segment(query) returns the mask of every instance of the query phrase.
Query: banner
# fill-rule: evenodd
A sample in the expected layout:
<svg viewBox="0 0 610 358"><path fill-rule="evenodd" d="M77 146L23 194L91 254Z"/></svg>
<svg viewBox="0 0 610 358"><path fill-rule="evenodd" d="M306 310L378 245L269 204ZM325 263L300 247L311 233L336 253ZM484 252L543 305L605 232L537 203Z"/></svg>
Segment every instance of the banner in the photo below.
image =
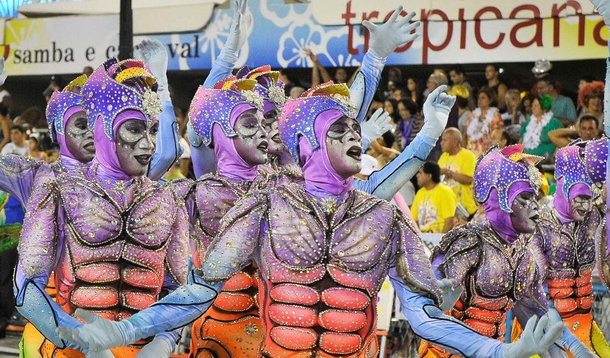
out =
<svg viewBox="0 0 610 358"><path fill-rule="evenodd" d="M602 59L607 57L607 31L600 16L592 15L593 9L586 0L544 1L529 2L521 0L499 3L488 0L427 0L415 10L422 22L417 40L400 48L388 58L387 65L473 63L500 62L532 62L543 57L552 60ZM258 66L268 64L275 68L311 67L312 63L303 51L307 47L317 54L322 65L332 67L359 66L368 47L368 32L359 24L364 17L381 23L399 1L376 2L363 0L314 0L310 3L286 3L282 0L251 0L249 10L253 17L253 25L247 42L241 50L237 66ZM95 67L118 53L118 15L98 16L61 17L11 20L5 24L5 43L10 45L11 52L6 67L11 75L29 75L79 73L85 65ZM232 13L231 9L217 7L208 25L200 32L153 36L168 46L169 70L199 70L211 68L229 34ZM135 45L145 37L134 37Z"/></svg>

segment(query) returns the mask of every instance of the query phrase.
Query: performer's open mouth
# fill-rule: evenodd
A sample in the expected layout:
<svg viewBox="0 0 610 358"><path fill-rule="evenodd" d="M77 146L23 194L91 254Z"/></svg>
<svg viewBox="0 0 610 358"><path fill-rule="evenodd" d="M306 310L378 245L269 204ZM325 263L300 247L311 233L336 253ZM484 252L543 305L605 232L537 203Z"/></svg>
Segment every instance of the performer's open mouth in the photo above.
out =
<svg viewBox="0 0 610 358"><path fill-rule="evenodd" d="M279 133L277 133L271 138L273 142L280 144L282 143L281 141L281 137Z"/></svg>
<svg viewBox="0 0 610 358"><path fill-rule="evenodd" d="M537 212L536 214L530 217L530 221L531 220L535 221L539 219L539 215Z"/></svg>
<svg viewBox="0 0 610 358"><path fill-rule="evenodd" d="M140 155L134 156L138 162L139 163L142 165L148 165L152 157L152 155L148 154L142 154L144 155Z"/></svg>
<svg viewBox="0 0 610 358"><path fill-rule="evenodd" d="M257 150L258 149L264 152L267 152L268 148L268 142L265 140L264 140L257 146Z"/></svg>
<svg viewBox="0 0 610 358"><path fill-rule="evenodd" d="M362 150L363 149L359 146L353 146L349 148L346 153L348 156L353 158L357 160L361 160Z"/></svg>
<svg viewBox="0 0 610 358"><path fill-rule="evenodd" d="M91 142L86 144L82 147L87 151L90 152L94 152L95 150L94 142Z"/></svg>

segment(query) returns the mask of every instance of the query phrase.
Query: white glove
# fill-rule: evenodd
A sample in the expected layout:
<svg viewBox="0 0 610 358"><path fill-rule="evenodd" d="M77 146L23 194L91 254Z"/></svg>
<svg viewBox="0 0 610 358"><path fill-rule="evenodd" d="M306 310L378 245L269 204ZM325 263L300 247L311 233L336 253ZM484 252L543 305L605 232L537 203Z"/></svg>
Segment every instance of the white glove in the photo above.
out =
<svg viewBox="0 0 610 358"><path fill-rule="evenodd" d="M86 358L115 358L114 354L109 350L103 350L105 351L97 352L86 353Z"/></svg>
<svg viewBox="0 0 610 358"><path fill-rule="evenodd" d="M167 73L168 61L168 56L166 48L161 42L155 39L145 39L137 46L140 56L144 63L150 67L152 75L156 78L158 85L157 93L163 102L170 101L170 97L168 87Z"/></svg>
<svg viewBox="0 0 610 358"><path fill-rule="evenodd" d="M169 342L165 339L159 336L155 336L153 340L144 346L136 356L136 358L168 358L171 354L174 347L169 345Z"/></svg>
<svg viewBox="0 0 610 358"><path fill-rule="evenodd" d="M239 49L244 45L249 35L249 31L252 24L252 16L247 10L248 0L232 0L231 5L234 9L234 16L233 16L229 35L218 57L221 60L227 64L233 64L237 61Z"/></svg>
<svg viewBox="0 0 610 358"><path fill-rule="evenodd" d="M0 57L0 86L3 85L8 75L4 67L5 67L5 62L4 58Z"/></svg>
<svg viewBox="0 0 610 358"><path fill-rule="evenodd" d="M409 21L415 16L415 12L412 12L405 17L403 17L397 21L397 19L404 7L399 6L394 12L386 23L378 26L367 20L363 21L362 25L366 27L370 33L370 43L369 50L379 57L384 58L388 57L397 48L403 46L419 37L418 33L412 33L410 32L420 26L420 22L416 21L412 23Z"/></svg>
<svg viewBox="0 0 610 358"><path fill-rule="evenodd" d="M128 337L130 329L125 321L113 321L107 320L93 313L78 308L73 315L79 317L85 320L86 324L77 328L63 327L58 327L58 334L63 339L76 344L89 354L93 354L111 348L124 346L132 343Z"/></svg>
<svg viewBox="0 0 610 358"><path fill-rule="evenodd" d="M464 291L462 286L458 284L457 280L445 278L441 280L437 280L437 283L441 291L443 301L441 307L440 307L443 312L445 312L452 309L459 298Z"/></svg>
<svg viewBox="0 0 610 358"><path fill-rule="evenodd" d="M610 32L610 0L590 0L600 15L602 16L607 28L608 28Z"/></svg>
<svg viewBox="0 0 610 358"><path fill-rule="evenodd" d="M565 347L577 358L595 358L598 356L590 351L588 347L575 337L574 336L569 347ZM551 326L558 323L563 324L561 317L558 312L554 309L549 309L546 315L549 317L548 325ZM564 345L561 339L554 343L560 346Z"/></svg>
<svg viewBox="0 0 610 358"><path fill-rule="evenodd" d="M361 130L363 137L365 137L371 142L382 136L386 132L392 129L392 126L390 122L390 117L388 113L383 110L384 109L378 108L373 114L370 119L361 123Z"/></svg>
<svg viewBox="0 0 610 358"><path fill-rule="evenodd" d="M456 100L456 96L451 96L446 93L448 86L444 85L441 85L428 95L423 106L423 113L425 122L421 132L433 138L437 138L440 137L447 123L449 114Z"/></svg>
<svg viewBox="0 0 610 358"><path fill-rule="evenodd" d="M533 316L529 319L519 340L513 343L508 344L504 344L504 358L529 357L536 354L544 355L554 343L561 338L564 325L562 322L556 322L549 326L549 317L545 315L538 320L538 316Z"/></svg>

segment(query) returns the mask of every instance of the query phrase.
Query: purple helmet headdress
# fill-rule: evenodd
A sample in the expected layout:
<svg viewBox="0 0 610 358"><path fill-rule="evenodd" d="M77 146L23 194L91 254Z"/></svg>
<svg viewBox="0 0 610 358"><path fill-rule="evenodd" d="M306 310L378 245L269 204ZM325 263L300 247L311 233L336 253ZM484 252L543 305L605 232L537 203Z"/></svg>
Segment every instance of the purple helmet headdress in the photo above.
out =
<svg viewBox="0 0 610 358"><path fill-rule="evenodd" d="M118 62L116 58L112 58L96 69L82 88L83 106L88 115L90 128L94 128L99 116L103 122L104 132L109 139L113 140L113 123L119 113L126 109L141 111L149 119L154 118L162 112L162 104L156 92L157 86L156 79L145 69L142 61L130 59ZM130 86L125 84L130 82Z"/></svg>
<svg viewBox="0 0 610 358"><path fill-rule="evenodd" d="M214 124L218 124L222 129L225 135L230 138L237 135L230 122L231 114L234 109L241 105L249 105L253 109L262 109L263 103L262 97L258 94L252 91L257 81L246 79L237 79L232 76L218 83L211 89L200 86L197 91L191 103L188 115L195 131L201 138L205 145L210 145L212 141L212 130Z"/></svg>
<svg viewBox="0 0 610 358"><path fill-rule="evenodd" d="M600 139L588 141L586 144L584 151L584 161L586 170L594 186L598 190L602 188L606 180L606 168L608 157L608 140L605 136Z"/></svg>
<svg viewBox="0 0 610 358"><path fill-rule="evenodd" d="M314 123L319 114L328 110L338 110L347 117L352 118L356 117L356 107L351 101L349 95L349 88L344 84L335 84L328 82L312 88L302 94L299 98L287 100L279 117L279 128L282 140L287 146L294 158L298 160L298 144L300 136L304 136L307 140L312 149L318 148L319 144L314 131Z"/></svg>
<svg viewBox="0 0 610 358"><path fill-rule="evenodd" d="M87 75L81 75L72 81L61 91L54 91L47 105L46 114L48 124L49 132L53 141L57 143L57 134L64 135L65 120L65 116L68 110L73 107L82 107L82 100L81 91L84 84L87 80Z"/></svg>
<svg viewBox="0 0 610 358"><path fill-rule="evenodd" d="M562 190L565 198L569 198L569 194L570 188L576 184L583 184L590 188L594 185L587 173L583 156L584 148L586 142L577 142L558 150L556 154L555 177L558 180L563 178L563 186Z"/></svg>
<svg viewBox="0 0 610 358"><path fill-rule="evenodd" d="M493 189L497 191L500 208L505 212L510 213L512 212L509 201L509 191L511 186L518 182L523 182L528 184L537 193L542 183L542 178L541 174L534 166L544 158L523 153L524 147L519 145L510 146L500 150L496 144L478 159L474 175L474 196L476 201L483 203L487 201Z"/></svg>
<svg viewBox="0 0 610 358"><path fill-rule="evenodd" d="M256 80L257 82L254 88L254 91L260 94L264 100L264 114L272 109L281 110L287 99L283 82L279 81L280 71L272 71L270 65L265 65L251 70L249 67L244 67L237 72L237 77Z"/></svg>

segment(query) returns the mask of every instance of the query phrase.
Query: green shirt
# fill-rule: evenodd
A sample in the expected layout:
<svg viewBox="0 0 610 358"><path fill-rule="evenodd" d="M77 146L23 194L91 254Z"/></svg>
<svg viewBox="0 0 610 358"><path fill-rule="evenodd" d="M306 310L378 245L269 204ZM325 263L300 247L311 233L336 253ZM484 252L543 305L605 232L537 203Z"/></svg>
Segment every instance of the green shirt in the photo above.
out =
<svg viewBox="0 0 610 358"><path fill-rule="evenodd" d="M563 128L562 124L557 118L553 117L542 130L540 144L536 148L530 149L524 149L524 153L535 155L547 157L553 156L555 151L556 147L550 140L548 136L548 132L556 129ZM523 138L525 133L526 128L530 121L530 117L528 117L526 121L521 125L520 133L520 137Z"/></svg>

